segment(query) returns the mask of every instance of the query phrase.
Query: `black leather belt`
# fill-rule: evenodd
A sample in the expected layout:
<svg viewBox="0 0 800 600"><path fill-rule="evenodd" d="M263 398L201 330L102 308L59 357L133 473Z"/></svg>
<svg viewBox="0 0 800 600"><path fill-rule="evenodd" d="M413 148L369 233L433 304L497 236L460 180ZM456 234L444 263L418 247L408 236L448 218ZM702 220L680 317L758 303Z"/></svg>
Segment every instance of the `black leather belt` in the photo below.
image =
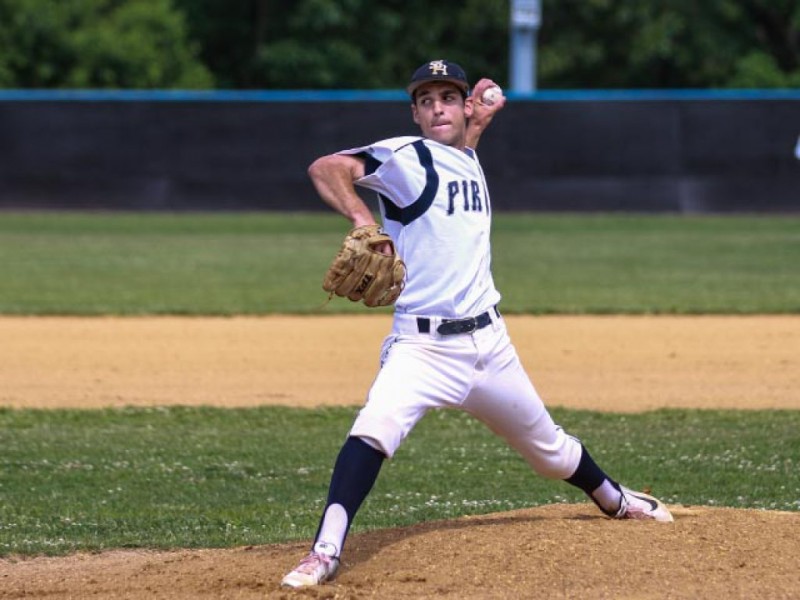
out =
<svg viewBox="0 0 800 600"><path fill-rule="evenodd" d="M489 310L477 316L461 319L442 319L441 323L436 330L440 335L452 335L470 333L488 326L492 321ZM418 332L426 334L430 332L431 320L423 317L417 317ZM493 310L499 317L499 311L495 305Z"/></svg>

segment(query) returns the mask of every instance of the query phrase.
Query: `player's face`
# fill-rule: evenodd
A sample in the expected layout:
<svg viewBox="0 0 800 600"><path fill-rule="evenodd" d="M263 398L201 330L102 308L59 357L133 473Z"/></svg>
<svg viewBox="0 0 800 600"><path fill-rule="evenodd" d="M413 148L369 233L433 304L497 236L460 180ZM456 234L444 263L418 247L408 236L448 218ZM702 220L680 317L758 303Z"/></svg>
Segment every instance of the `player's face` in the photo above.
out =
<svg viewBox="0 0 800 600"><path fill-rule="evenodd" d="M411 105L414 122L419 125L424 136L445 145L463 149L465 144L466 124L472 112L472 102L471 98L464 99L460 91L455 85L445 82L433 82L421 85L417 90L415 103Z"/></svg>

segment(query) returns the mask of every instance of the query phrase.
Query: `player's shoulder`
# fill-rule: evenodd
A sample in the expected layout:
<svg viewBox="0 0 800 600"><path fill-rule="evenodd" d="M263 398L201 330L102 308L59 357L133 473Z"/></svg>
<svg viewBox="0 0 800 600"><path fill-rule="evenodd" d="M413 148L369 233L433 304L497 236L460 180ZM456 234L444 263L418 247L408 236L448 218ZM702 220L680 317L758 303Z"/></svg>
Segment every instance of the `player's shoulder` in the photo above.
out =
<svg viewBox="0 0 800 600"><path fill-rule="evenodd" d="M411 146L418 141L424 139L418 136L398 136L377 141L365 146L352 148L338 152L340 154L354 155L377 161L379 163L385 163L398 153Z"/></svg>
<svg viewBox="0 0 800 600"><path fill-rule="evenodd" d="M374 145L378 145L396 151L407 146L411 145L416 142L425 139L419 136L398 136L396 137L388 138L375 143Z"/></svg>

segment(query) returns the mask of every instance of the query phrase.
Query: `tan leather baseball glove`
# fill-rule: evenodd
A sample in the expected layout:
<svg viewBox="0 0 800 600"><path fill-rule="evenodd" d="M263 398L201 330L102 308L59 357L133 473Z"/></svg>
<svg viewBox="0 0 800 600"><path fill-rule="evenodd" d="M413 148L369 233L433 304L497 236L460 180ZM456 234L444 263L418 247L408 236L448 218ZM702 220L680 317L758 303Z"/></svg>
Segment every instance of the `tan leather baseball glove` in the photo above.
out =
<svg viewBox="0 0 800 600"><path fill-rule="evenodd" d="M377 225L369 225L352 229L346 236L340 250L333 260L324 278L323 289L328 292L357 302L362 300L367 307L386 306L393 304L403 290L406 273L405 263L397 256L392 239ZM377 249L382 247L391 249L391 254L385 254Z"/></svg>

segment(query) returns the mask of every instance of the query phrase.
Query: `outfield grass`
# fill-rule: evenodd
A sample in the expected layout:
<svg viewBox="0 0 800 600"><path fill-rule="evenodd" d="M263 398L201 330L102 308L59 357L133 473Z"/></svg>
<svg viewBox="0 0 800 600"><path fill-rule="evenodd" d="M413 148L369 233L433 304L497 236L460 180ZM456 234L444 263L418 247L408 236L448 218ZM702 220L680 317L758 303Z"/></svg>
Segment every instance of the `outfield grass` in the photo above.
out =
<svg viewBox="0 0 800 600"><path fill-rule="evenodd" d="M99 411L0 411L0 554L55 553L120 547L223 547L312 538L321 512L333 461L355 413L350 407L311 410L265 407L253 409L181 408L110 409ZM665 410L643 414L619 415L557 409L552 414L570 432L581 436L600 464L625 484L650 488L669 503L792 510L800 510L800 411L707 411ZM355 523L356 531L560 502L585 501L583 494L565 483L535 477L524 462L478 422L462 413L439 410L422 421L383 472Z"/></svg>
<svg viewBox="0 0 800 600"><path fill-rule="evenodd" d="M368 312L363 306L338 299L321 309L326 296L320 287L321 279L346 230L348 222L334 214L180 214L4 213L0 215L0 314L231 314ZM800 309L800 217L725 216L719 217L497 214L493 235L495 278L504 298L501 308L508 313L797 313Z"/></svg>

